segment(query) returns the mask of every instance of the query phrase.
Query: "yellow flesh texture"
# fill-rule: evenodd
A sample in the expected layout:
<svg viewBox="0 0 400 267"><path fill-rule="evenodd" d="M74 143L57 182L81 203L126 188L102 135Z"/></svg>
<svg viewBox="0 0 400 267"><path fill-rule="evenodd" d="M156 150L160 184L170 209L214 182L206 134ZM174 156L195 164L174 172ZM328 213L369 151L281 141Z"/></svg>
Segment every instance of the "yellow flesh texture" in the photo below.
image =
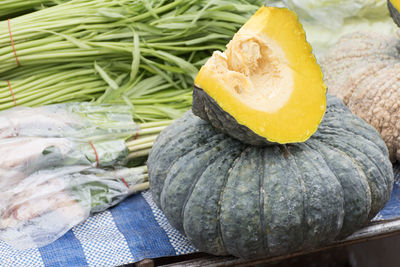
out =
<svg viewBox="0 0 400 267"><path fill-rule="evenodd" d="M392 4L397 10L398 11L400 12L400 0L390 0L390 1Z"/></svg>
<svg viewBox="0 0 400 267"><path fill-rule="evenodd" d="M238 123L246 126L254 132L272 142L283 143L301 142L305 141L316 131L325 111L326 101L326 87L323 82L322 72L313 55L311 47L306 41L304 31L295 14L287 9L270 7L262 7L256 13L236 34L227 46L227 50L223 52L216 52L201 69L195 81L196 86L200 87L217 102L220 107L235 118Z"/></svg>

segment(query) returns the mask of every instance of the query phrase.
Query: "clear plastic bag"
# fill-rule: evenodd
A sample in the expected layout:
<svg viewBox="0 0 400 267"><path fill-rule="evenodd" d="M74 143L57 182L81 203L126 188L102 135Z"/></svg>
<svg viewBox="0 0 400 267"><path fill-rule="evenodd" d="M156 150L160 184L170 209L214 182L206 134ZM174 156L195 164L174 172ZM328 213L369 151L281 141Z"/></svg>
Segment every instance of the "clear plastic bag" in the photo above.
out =
<svg viewBox="0 0 400 267"><path fill-rule="evenodd" d="M355 0L351 1L345 0L267 0L266 5L273 5L282 7L284 6L289 8L296 12L302 22L307 22L320 25L330 29L337 30L345 24L345 20L349 18L379 19L389 15L388 13L386 0Z"/></svg>
<svg viewBox="0 0 400 267"><path fill-rule="evenodd" d="M132 116L132 110L127 105L113 105L89 103L65 103L33 108L27 107L17 107L4 111L0 111L0 138L21 137L65 137L77 139L96 140L97 138L104 139L108 136L115 137L125 138L131 135L139 129L133 121Z"/></svg>
<svg viewBox="0 0 400 267"><path fill-rule="evenodd" d="M147 169L143 167L133 168L123 168L115 170L105 170L83 166L70 166L39 171L29 176L14 187L0 193L0 238L17 249L25 249L44 246L56 240L74 226L84 221L90 214L102 211L117 204L131 194L143 189L146 185L147 175Z"/></svg>
<svg viewBox="0 0 400 267"><path fill-rule="evenodd" d="M25 177L38 170L54 167L77 165L86 165L94 167L105 167L119 165L124 165L129 152L124 140L138 131L138 127L133 121L130 108L122 105L113 106L109 105L99 105L88 103L67 103L35 108L19 107L0 112L0 191L10 185L16 184Z"/></svg>
<svg viewBox="0 0 400 267"><path fill-rule="evenodd" d="M72 140L65 138L20 137L16 138L12 138L0 139L0 191L16 184L33 172L43 169L60 166L85 165L95 167L107 167L119 165L120 166L125 164L129 153L124 141L119 139L107 141L100 141L89 143L84 141Z"/></svg>
<svg viewBox="0 0 400 267"><path fill-rule="evenodd" d="M118 203L141 187L147 178L147 169L142 167L131 169L121 167L126 164L129 151L125 143L127 138L135 135L139 129L133 121L130 107L121 105L100 105L89 103L67 103L35 108L17 107L0 113L0 238L16 248L23 249L43 246L51 243L77 224L83 221L92 213L102 211Z"/></svg>

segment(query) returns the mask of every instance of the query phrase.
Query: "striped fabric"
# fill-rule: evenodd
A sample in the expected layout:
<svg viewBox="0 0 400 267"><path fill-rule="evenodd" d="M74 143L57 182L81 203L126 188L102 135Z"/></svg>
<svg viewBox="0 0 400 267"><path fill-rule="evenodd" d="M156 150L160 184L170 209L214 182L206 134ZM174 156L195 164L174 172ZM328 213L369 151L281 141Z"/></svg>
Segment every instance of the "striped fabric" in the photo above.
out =
<svg viewBox="0 0 400 267"><path fill-rule="evenodd" d="M75 227L61 238L51 244L41 248L22 251L16 250L0 240L0 266L24 266L96 266L117 266L136 262L143 259L186 254L197 251L189 241L169 224L159 208L154 203L149 192L145 192L131 197L110 210L98 214L91 217L83 223Z"/></svg>
<svg viewBox="0 0 400 267"><path fill-rule="evenodd" d="M117 266L136 262L146 258L153 258L186 254L197 251L187 239L171 226L163 214L154 203L149 192L145 192L129 198L114 208L91 217L83 223L75 227L61 238L49 245L38 249L19 251L0 241L0 266L20 267L33 266L67 266L71 267L78 266L94 266L98 267L105 266ZM400 168L398 164L395 168L395 184L391 199L386 206L374 219L375 221L390 220L400 217Z"/></svg>
<svg viewBox="0 0 400 267"><path fill-rule="evenodd" d="M394 167L394 175L395 179L392 193L391 197L389 201L386 205L385 208L380 211L375 217L372 221L379 221L390 220L398 218L400 218L400 164L396 164Z"/></svg>

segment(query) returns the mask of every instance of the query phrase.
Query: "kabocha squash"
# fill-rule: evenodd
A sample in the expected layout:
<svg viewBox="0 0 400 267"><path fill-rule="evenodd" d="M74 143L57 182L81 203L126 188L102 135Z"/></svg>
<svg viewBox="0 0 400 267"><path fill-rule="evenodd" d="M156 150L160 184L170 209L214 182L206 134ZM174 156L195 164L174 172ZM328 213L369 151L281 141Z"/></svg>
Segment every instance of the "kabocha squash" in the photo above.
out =
<svg viewBox="0 0 400 267"><path fill-rule="evenodd" d="M295 14L287 9L271 7L261 7L235 35L229 43L225 52L216 51L201 69L195 80L195 88L193 94L193 113L208 121L216 128L247 144L261 145L263 144L301 142L307 140L316 130L324 114L326 102L325 96L326 88L323 82L322 72L313 55L311 47L306 40L304 31Z"/></svg>
<svg viewBox="0 0 400 267"><path fill-rule="evenodd" d="M328 96L326 114L316 133L304 143L264 146L265 147L247 145L218 131L208 123L194 115L189 111L180 119L164 130L156 140L148 160L148 169L150 186L154 201L161 208L172 225L187 236L194 245L202 251L218 255L231 254L246 258L276 255L314 247L348 235L366 224L385 204L391 194L393 179L393 173L386 146L376 130L361 119L352 114L343 102L332 96Z"/></svg>
<svg viewBox="0 0 400 267"><path fill-rule="evenodd" d="M399 78L400 72L400 40L394 37L373 33L356 33L343 37L334 47L333 46L321 60L321 65L325 75L325 81L328 86L328 91L342 99L352 112L365 120L377 129L380 133L389 149L391 161L400 160L400 82Z"/></svg>
<svg viewBox="0 0 400 267"><path fill-rule="evenodd" d="M400 0L387 0L387 3L390 14L396 24L400 27Z"/></svg>

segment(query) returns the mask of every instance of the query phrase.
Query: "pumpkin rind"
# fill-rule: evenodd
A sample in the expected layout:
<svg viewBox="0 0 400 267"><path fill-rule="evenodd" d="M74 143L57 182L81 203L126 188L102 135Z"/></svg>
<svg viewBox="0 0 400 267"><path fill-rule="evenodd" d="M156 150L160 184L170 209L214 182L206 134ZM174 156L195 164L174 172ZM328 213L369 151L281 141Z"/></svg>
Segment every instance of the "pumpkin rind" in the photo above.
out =
<svg viewBox="0 0 400 267"><path fill-rule="evenodd" d="M205 91L198 87L194 85L193 93L193 97L192 112L204 120L208 122L215 128L222 132L246 143L252 145L268 145L275 144L256 134L244 125L238 123L235 118L221 108L215 100L208 95Z"/></svg>
<svg viewBox="0 0 400 267"><path fill-rule="evenodd" d="M387 3L390 14L393 20L397 25L398 26L400 27L400 14L398 10L394 5L391 0L387 0Z"/></svg>
<svg viewBox="0 0 400 267"><path fill-rule="evenodd" d="M219 255L231 254L246 258L277 255L315 247L346 236L363 226L382 208L390 196L393 182L393 173L387 150L378 133L370 126L352 114L340 100L328 95L327 112L317 132L305 143L260 147L246 145L221 133L189 111L182 118L163 131L157 139L148 161L148 167L150 186L155 202L164 212L171 224L187 236L194 245L202 251ZM180 145L177 140L185 141ZM168 159L166 163L161 161Z"/></svg>

